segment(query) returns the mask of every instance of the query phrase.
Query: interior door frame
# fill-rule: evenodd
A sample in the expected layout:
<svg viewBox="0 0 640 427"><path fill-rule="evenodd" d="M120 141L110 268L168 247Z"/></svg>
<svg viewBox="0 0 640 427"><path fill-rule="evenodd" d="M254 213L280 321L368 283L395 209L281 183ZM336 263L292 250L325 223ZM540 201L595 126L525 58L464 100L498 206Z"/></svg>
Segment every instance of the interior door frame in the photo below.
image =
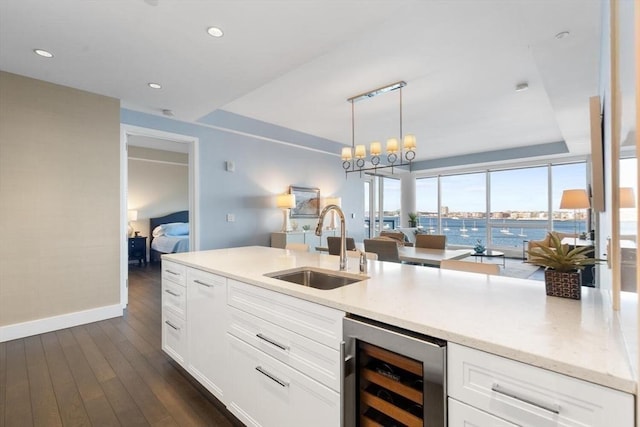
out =
<svg viewBox="0 0 640 427"><path fill-rule="evenodd" d="M128 242L127 229L128 225L127 210L128 188L128 141L130 136L140 136L168 140L180 143L188 144L188 177L190 236L189 251L195 251L200 249L199 227L199 138L193 136L174 133L131 125L121 124L120 151L121 155L120 160L120 234L121 238L120 247L120 300L122 308L126 308L128 301Z"/></svg>

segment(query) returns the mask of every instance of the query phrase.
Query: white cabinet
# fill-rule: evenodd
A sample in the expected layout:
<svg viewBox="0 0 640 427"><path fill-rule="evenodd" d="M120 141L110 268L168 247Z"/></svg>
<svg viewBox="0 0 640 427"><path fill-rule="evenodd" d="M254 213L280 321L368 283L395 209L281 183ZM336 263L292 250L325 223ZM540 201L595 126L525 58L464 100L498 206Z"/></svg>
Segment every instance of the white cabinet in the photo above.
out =
<svg viewBox="0 0 640 427"><path fill-rule="evenodd" d="M340 394L259 350L234 336L229 334L228 339L230 351L230 359L234 361L231 367L234 374L234 381L230 383L229 394L233 397L228 406L229 410L245 424L251 426L274 427L325 427L340 426Z"/></svg>
<svg viewBox="0 0 640 427"><path fill-rule="evenodd" d="M288 243L303 243L309 245L310 251L314 252L316 247L327 247L327 242L326 238L329 236L334 236L338 235L338 231L334 230L323 230L322 236L316 236L313 229L308 231L277 232L271 233L271 247L280 248L284 249Z"/></svg>
<svg viewBox="0 0 640 427"><path fill-rule="evenodd" d="M185 364L187 347L187 338L184 318L167 309L163 309L162 314L162 349L184 368Z"/></svg>
<svg viewBox="0 0 640 427"><path fill-rule="evenodd" d="M162 349L184 368L186 359L187 349L186 315L185 316L186 298L186 268L182 265L170 262L163 261L162 266L162 328L161 333L162 345Z"/></svg>
<svg viewBox="0 0 640 427"><path fill-rule="evenodd" d="M228 284L228 301L230 315L228 333L230 367L234 380L229 387L227 395L227 407L246 425L269 427L304 426L340 426L340 393L342 322L344 312L229 279Z"/></svg>
<svg viewBox="0 0 640 427"><path fill-rule="evenodd" d="M226 278L195 269L189 268L186 273L188 322L187 321L188 351L189 356L187 366L187 370L218 399L224 402L224 392L226 375L228 368L225 336L227 327Z"/></svg>
<svg viewBox="0 0 640 427"><path fill-rule="evenodd" d="M490 414L479 410L449 397L448 402L448 427L474 427L478 426L505 427L517 427L517 425L506 421Z"/></svg>
<svg viewBox="0 0 640 427"><path fill-rule="evenodd" d="M634 400L632 395L588 382L452 343L448 344L448 393L451 398L509 422L522 426L549 427L569 426L632 427L634 417Z"/></svg>

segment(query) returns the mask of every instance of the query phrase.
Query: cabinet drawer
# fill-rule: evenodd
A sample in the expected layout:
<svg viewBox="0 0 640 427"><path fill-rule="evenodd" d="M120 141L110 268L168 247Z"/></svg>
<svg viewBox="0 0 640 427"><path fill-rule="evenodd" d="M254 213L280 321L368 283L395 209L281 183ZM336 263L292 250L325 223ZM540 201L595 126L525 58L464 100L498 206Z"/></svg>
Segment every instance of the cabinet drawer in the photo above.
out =
<svg viewBox="0 0 640 427"><path fill-rule="evenodd" d="M247 312L284 328L338 350L342 339L342 320L344 312L265 289L232 280L228 281L228 304L243 311Z"/></svg>
<svg viewBox="0 0 640 427"><path fill-rule="evenodd" d="M229 307L229 333L263 351L276 359L293 367L334 390L339 391L340 387L340 355L339 351L318 343L309 339L238 309Z"/></svg>
<svg viewBox="0 0 640 427"><path fill-rule="evenodd" d="M448 427L469 427L480 426L503 427L517 427L517 425L506 421L484 412L451 398L448 398Z"/></svg>
<svg viewBox="0 0 640 427"><path fill-rule="evenodd" d="M233 378L229 387L229 410L246 425L268 427L324 427L340 425L340 394L326 387L231 335L227 334Z"/></svg>
<svg viewBox="0 0 640 427"><path fill-rule="evenodd" d="M547 426L632 426L634 412L632 395L512 360L451 343L448 345L448 390L451 397L519 425L540 427Z"/></svg>
<svg viewBox="0 0 640 427"><path fill-rule="evenodd" d="M182 317L184 318L185 314L186 300L186 289L174 282L166 280L162 280L162 304L163 308L170 308Z"/></svg>
<svg viewBox="0 0 640 427"><path fill-rule="evenodd" d="M162 349L177 362L185 368L187 337L184 319L169 310L165 308L162 311Z"/></svg>
<svg viewBox="0 0 640 427"><path fill-rule="evenodd" d="M169 261L162 260L162 279L171 281L176 283L182 286L186 286L186 267L183 265Z"/></svg>

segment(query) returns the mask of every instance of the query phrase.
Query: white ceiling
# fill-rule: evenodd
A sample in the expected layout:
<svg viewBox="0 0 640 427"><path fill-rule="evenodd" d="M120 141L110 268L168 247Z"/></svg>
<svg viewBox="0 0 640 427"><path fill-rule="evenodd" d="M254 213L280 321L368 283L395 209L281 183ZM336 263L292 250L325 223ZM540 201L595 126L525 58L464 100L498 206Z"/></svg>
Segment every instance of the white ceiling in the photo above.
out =
<svg viewBox="0 0 640 427"><path fill-rule="evenodd" d="M169 108L178 120L193 121L220 109L346 144L351 144L350 106L346 98L402 79L409 83L403 91L404 131L418 137L418 159L430 159L565 141L572 156L589 152L588 97L598 94L602 3L596 0L295 0L127 0L1 0L0 5L0 69L121 99L124 108L157 114ZM355 104L357 144L398 134L398 91ZM213 25L221 27L226 35L218 40L207 35L206 28ZM36 47L54 52L54 59L44 59L31 52ZM514 89L519 82L529 83L530 90L516 93ZM149 89L147 82L161 82L162 90ZM555 39L556 33L570 31L568 38Z"/></svg>

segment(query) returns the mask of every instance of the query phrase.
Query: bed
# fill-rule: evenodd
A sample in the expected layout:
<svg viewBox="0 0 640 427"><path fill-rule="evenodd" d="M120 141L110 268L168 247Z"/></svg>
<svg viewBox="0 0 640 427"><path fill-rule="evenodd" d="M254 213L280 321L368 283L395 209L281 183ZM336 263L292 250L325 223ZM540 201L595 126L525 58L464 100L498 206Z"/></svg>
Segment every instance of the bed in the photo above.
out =
<svg viewBox="0 0 640 427"><path fill-rule="evenodd" d="M189 236L188 231L189 215L189 211L179 211L160 217L154 218L150 218L150 262L159 262L161 254L168 253L186 252L189 251Z"/></svg>

